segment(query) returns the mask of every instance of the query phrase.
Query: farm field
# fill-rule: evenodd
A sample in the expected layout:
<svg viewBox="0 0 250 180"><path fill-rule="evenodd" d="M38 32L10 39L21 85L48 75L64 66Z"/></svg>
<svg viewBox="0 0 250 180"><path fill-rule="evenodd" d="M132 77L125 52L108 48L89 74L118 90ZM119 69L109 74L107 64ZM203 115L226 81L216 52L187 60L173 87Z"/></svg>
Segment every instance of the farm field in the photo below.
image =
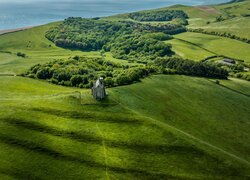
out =
<svg viewBox="0 0 250 180"><path fill-rule="evenodd" d="M222 33L227 32L235 35L241 37L245 38L249 38L250 36L250 18L248 17L240 17L236 18L221 22L217 22L207 25L201 26L197 26L193 28L201 28L207 31L211 31L220 32Z"/></svg>
<svg viewBox="0 0 250 180"><path fill-rule="evenodd" d="M197 45L186 42L179 39L174 39L166 41L166 43L170 43L173 47L173 50L176 54L185 59L189 59L197 61L200 61L208 57L215 55L215 53L210 52L207 50Z"/></svg>
<svg viewBox="0 0 250 180"><path fill-rule="evenodd" d="M244 0L246 1L230 3L218 5L202 6L194 6L196 7L188 6L178 5L163 9L173 9L184 10L188 14L189 18L189 23L188 28L195 29L201 28L208 31L223 32L230 33L237 36L250 39L249 28L249 17L246 15L250 13L249 12L250 0ZM215 21L218 16L222 16L226 19L219 22Z"/></svg>
<svg viewBox="0 0 250 180"><path fill-rule="evenodd" d="M24 179L28 177L45 179L64 178L94 178L115 179L119 178L132 179L137 178L141 179L164 178L203 178L211 177L233 179L242 179L249 171L248 147L249 137L248 113L249 99L241 95L216 85L206 79L181 76L172 76L158 75L144 80L140 83L128 86L109 89L109 98L103 102L97 102L92 99L89 90L82 90L52 85L42 81L18 77L0 77L1 86L0 111L1 118L0 125L0 158L0 177ZM240 118L232 109L237 107L240 111ZM205 104L200 101L209 100L213 104ZM220 121L221 111L226 120ZM205 96L208 87L210 94ZM82 94L79 99L79 90ZM239 127L232 131L235 126Z"/></svg>
<svg viewBox="0 0 250 180"><path fill-rule="evenodd" d="M250 56L249 52L250 48L250 44L249 44L235 40L229 39L227 38L204 34L189 32L185 33L182 33L175 36L173 36L177 39L183 40L189 43L190 44L191 43L206 50L218 55L222 55L233 58L238 59L244 60L246 62L250 62Z"/></svg>

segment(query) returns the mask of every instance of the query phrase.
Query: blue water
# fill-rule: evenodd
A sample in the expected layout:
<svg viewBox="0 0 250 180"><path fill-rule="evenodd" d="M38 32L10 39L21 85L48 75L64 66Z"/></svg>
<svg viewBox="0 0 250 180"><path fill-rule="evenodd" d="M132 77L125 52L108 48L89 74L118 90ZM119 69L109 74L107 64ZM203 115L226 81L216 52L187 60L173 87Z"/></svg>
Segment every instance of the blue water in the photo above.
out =
<svg viewBox="0 0 250 180"><path fill-rule="evenodd" d="M151 9L168 6L176 4L195 5L213 4L218 3L226 2L229 0L60 0L62 1L56 0L6 0L0 0L0 30L18 28L22 27L39 25L47 23L54 21L62 20L68 17L94 17L107 16L115 14L135 11L147 9Z"/></svg>

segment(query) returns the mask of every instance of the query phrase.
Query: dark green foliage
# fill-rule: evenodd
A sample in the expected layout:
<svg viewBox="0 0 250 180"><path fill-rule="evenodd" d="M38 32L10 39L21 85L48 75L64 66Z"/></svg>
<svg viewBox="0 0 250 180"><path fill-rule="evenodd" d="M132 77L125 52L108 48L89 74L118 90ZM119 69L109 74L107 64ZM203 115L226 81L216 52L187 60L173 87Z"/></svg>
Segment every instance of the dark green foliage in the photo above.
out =
<svg viewBox="0 0 250 180"><path fill-rule="evenodd" d="M188 17L186 13L184 11L180 10L162 10L158 11L154 11L138 12L137 12L129 14L129 17L135 20L140 21L173 21L171 20L179 18L182 19L187 19Z"/></svg>
<svg viewBox="0 0 250 180"><path fill-rule="evenodd" d="M161 32L157 32L159 33L148 33L145 35L143 36L146 38L150 38L155 39L160 41L164 41L169 40L173 38L172 36Z"/></svg>
<svg viewBox="0 0 250 180"><path fill-rule="evenodd" d="M139 65L135 66L123 65L116 64L103 59L101 57L89 58L84 57L80 57L77 61L74 58L64 61L59 60L47 63L43 65L38 64L34 66L24 75L31 78L35 78L47 80L52 83L61 85L66 86L70 86L83 88L87 88L92 87L94 83L98 77L104 77L107 88L109 87L132 84L132 83L137 82L141 79L155 73L166 74L180 74L204 77L226 79L228 76L228 71L223 68L220 68L219 65L200 62L196 62L188 60L184 60L179 58L168 58L166 57L158 58L154 61L145 65Z"/></svg>
<svg viewBox="0 0 250 180"><path fill-rule="evenodd" d="M229 72L230 76L237 78L243 79L249 81L250 81L250 75L247 71L246 73L245 67L247 70L250 66L249 64L237 61L237 64L228 65L220 63L219 62L219 66L221 66Z"/></svg>
<svg viewBox="0 0 250 180"><path fill-rule="evenodd" d="M157 66L162 66L162 67L176 70L176 73L179 74L189 75L202 77L217 78L223 79L227 79L228 75L229 75L227 70L224 69L219 67L214 64L199 62L192 61L188 60L184 60L179 58L169 58L165 59L161 58L159 58L153 62Z"/></svg>
<svg viewBox="0 0 250 180"><path fill-rule="evenodd" d="M17 56L25 58L26 56L26 54L21 52L19 52L18 51Z"/></svg>
<svg viewBox="0 0 250 180"><path fill-rule="evenodd" d="M229 75L233 76L232 77L243 79L249 81L250 81L250 74L249 74L242 72L238 72L240 73L235 73L234 75L234 73Z"/></svg>
<svg viewBox="0 0 250 180"><path fill-rule="evenodd" d="M226 32L222 33L213 31L207 31L203 29L199 28L200 29L188 29L189 32L193 32L206 34L219 36L228 38L237 40L250 44L250 39L240 37Z"/></svg>
<svg viewBox="0 0 250 180"><path fill-rule="evenodd" d="M226 20L225 17L224 17L220 15L221 16L216 17L216 22L220 22Z"/></svg>
<svg viewBox="0 0 250 180"><path fill-rule="evenodd" d="M36 74L37 78L42 79L48 79L52 77L52 74L50 68L46 67L44 68L42 68L38 70Z"/></svg>
<svg viewBox="0 0 250 180"><path fill-rule="evenodd" d="M66 86L70 86L84 88L88 88L93 86L93 82L99 77L104 77L105 79L106 86L109 87L120 85L130 84L136 81L138 81L142 78L149 75L149 71L145 67L141 67L137 66L138 67L123 66L104 60L101 58L82 58L78 57L76 61L75 58L64 61L55 61L42 65L39 64L33 67L24 75L31 78L35 78L47 80L52 83L61 85Z"/></svg>
<svg viewBox="0 0 250 180"><path fill-rule="evenodd" d="M171 47L161 42L173 38L169 35L180 33L186 31L186 28L182 25L177 23L173 24L153 24L147 23L145 24L136 22L128 21L107 21L99 19L97 20L93 19L71 18L67 18L63 23L47 32L46 35L47 38L52 41L58 46L68 48L74 48L83 50L87 51L94 50L101 50L108 51L112 50L117 58L119 56L123 59L129 59L129 57L133 57L135 56L124 56L123 54L128 54L132 51L134 53L140 51L142 52L136 56L136 58L141 57L139 58L149 59L153 59L147 57L150 55L157 55L163 56L171 54ZM126 44L131 44L124 51L120 49L121 45L120 44L124 43L124 39L126 39ZM140 47L143 42L146 46L138 48L138 43ZM151 51L149 48L149 43L153 43L150 45ZM130 35L132 38L127 39ZM73 59L77 60L78 56ZM137 34L144 35L139 37L139 35ZM138 37L136 40L134 37ZM116 46L119 45L119 48Z"/></svg>
<svg viewBox="0 0 250 180"><path fill-rule="evenodd" d="M114 73L116 77L115 80L118 86L119 85L125 85L130 84L132 83L141 80L139 79L149 75L149 72L144 68L131 68L126 70L125 70L121 72L116 72Z"/></svg>
<svg viewBox="0 0 250 180"><path fill-rule="evenodd" d="M63 23L47 32L46 37L50 40L54 42L57 46L71 48L75 48L83 50L98 50L102 48L102 46L117 36L123 33L132 33L132 27L124 23L118 22L114 22L98 20L91 19L75 18L67 18Z"/></svg>
<svg viewBox="0 0 250 180"><path fill-rule="evenodd" d="M165 36L158 36L155 34L153 34L151 39L151 34L146 34L146 36L140 35L141 34L136 34L134 35L129 35L120 37L114 42L110 44L110 50L115 58L122 59L132 60L136 61L139 59L142 61L154 60L156 57L160 57L169 56L173 54L171 50L172 46L171 45L158 40L155 38L165 38Z"/></svg>

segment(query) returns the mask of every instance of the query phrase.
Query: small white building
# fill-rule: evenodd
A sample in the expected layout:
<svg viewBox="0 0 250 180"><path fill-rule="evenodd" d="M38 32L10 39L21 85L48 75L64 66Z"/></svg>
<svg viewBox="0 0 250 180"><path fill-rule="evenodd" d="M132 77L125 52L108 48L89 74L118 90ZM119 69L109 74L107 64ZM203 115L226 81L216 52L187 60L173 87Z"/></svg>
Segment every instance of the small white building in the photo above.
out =
<svg viewBox="0 0 250 180"><path fill-rule="evenodd" d="M105 86L103 77L100 77L96 82L92 88L92 93L93 97L97 100L101 100L105 98L106 96Z"/></svg>

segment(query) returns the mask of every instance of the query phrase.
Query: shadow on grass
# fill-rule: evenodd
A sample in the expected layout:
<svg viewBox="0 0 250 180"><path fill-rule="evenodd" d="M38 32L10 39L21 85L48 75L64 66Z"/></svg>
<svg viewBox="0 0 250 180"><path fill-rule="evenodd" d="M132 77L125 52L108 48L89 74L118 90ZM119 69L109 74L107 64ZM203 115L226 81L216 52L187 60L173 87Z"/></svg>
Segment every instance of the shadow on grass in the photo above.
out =
<svg viewBox="0 0 250 180"><path fill-rule="evenodd" d="M220 84L220 86L234 92L242 95L248 97L250 97L250 95L248 94L246 94L237 90L231 88L224 85Z"/></svg>
<svg viewBox="0 0 250 180"><path fill-rule="evenodd" d="M96 168L100 169L104 171L107 169L116 173L127 174L131 174L136 177L145 177L150 178L148 177L159 179L167 179L171 178L171 179L175 178L173 176L161 173L153 172L149 172L144 170L116 167L95 162L89 157L85 156L80 158L63 154L63 153L59 152L48 147L43 146L37 143L25 140L23 140L12 137L6 135L0 134L0 142L12 146L23 149L27 151L30 151L34 153L38 153L44 155L49 156L55 159L56 160L73 162L74 163L79 163L92 168ZM14 172L8 171L10 172L6 172L7 174L17 178L32 177L25 173L19 173L15 171Z"/></svg>
<svg viewBox="0 0 250 180"><path fill-rule="evenodd" d="M119 117L117 117L118 115L114 113L115 114L109 115L95 113L91 113L75 111L66 111L53 109L45 108L32 108L28 110L44 113L46 114L53 115L58 117L74 119L78 119L86 121L97 122L117 123L122 124L127 124L140 125L142 122L138 119L134 118L130 118L126 117L123 115L119 114Z"/></svg>
<svg viewBox="0 0 250 180"><path fill-rule="evenodd" d="M43 180L40 177L36 176L33 174L32 174L26 170L22 170L18 169L17 171L17 169L13 169L13 167L10 169L0 169L0 174L1 174L6 175L14 179L22 179L37 180ZM0 179L1 179L1 175L0 175Z"/></svg>
<svg viewBox="0 0 250 180"><path fill-rule="evenodd" d="M26 129L35 131L48 134L54 136L71 139L72 140L85 143L96 144L102 145L102 143L104 140L107 147L114 148L125 149L135 151L140 153L171 154L184 155L188 153L190 155L197 157L208 156L203 151L191 146L169 145L171 146L163 145L159 145L138 143L134 143L122 141L116 141L92 135L86 133L82 133L71 131L61 130L54 128L35 122L19 119L15 119L11 118L13 119L0 119L2 121L3 121L8 124L16 127L22 129Z"/></svg>

